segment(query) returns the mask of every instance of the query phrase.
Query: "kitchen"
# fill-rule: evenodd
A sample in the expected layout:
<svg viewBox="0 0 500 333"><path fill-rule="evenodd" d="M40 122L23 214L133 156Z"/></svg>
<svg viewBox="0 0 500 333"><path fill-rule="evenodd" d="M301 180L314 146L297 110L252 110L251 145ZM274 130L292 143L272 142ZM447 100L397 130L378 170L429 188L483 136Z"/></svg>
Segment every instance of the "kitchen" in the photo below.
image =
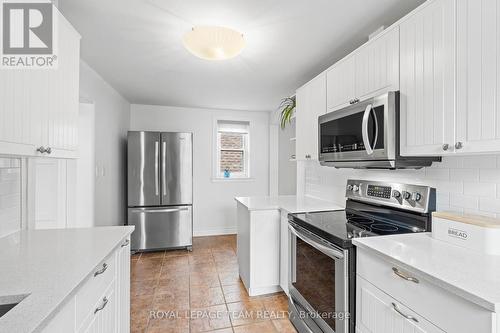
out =
<svg viewBox="0 0 500 333"><path fill-rule="evenodd" d="M499 8L496 1L445 0L326 2L254 2L218 0L212 3L147 0L127 0L119 4L98 0L2 1L2 59L0 71L0 243L5 252L0 261L0 332L499 332L500 276L498 229L500 225L500 86Z"/></svg>

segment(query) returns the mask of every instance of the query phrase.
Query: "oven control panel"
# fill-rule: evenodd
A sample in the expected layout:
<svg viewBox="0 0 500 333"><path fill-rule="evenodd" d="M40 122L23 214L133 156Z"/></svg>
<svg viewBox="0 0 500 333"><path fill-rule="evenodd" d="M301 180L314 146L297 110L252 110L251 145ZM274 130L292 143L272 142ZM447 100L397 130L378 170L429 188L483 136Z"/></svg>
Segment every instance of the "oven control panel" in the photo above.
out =
<svg viewBox="0 0 500 333"><path fill-rule="evenodd" d="M436 202L436 189L427 186L384 182L364 180L348 180L346 190L346 198L358 201L362 201L401 208L424 213L435 210Z"/></svg>

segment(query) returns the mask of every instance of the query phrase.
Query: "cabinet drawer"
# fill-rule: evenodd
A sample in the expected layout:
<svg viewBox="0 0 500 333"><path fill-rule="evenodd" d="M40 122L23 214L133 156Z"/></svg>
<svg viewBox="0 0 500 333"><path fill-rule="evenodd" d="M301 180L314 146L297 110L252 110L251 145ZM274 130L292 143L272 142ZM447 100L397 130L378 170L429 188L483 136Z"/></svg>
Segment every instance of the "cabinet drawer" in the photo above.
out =
<svg viewBox="0 0 500 333"><path fill-rule="evenodd" d="M93 313L96 304L101 301L106 291L114 281L116 272L116 253L113 253L95 268L79 290L76 295L76 327L80 327L84 319L88 316L91 311Z"/></svg>
<svg viewBox="0 0 500 333"><path fill-rule="evenodd" d="M445 333L432 323L388 295L358 275L357 278L356 295L357 299L356 304L356 331L359 333L399 333L403 332L414 333Z"/></svg>
<svg viewBox="0 0 500 333"><path fill-rule="evenodd" d="M104 292L100 296L92 306L80 326L76 332L81 333L99 332L106 333L116 333L116 306L115 287L116 289L115 281L113 281Z"/></svg>
<svg viewBox="0 0 500 333"><path fill-rule="evenodd" d="M447 332L457 333L462 332L488 332L492 331L493 314L487 310L439 287L425 280L418 272L414 272L404 269L362 249L358 248L357 257L357 274L417 313ZM407 280L397 274L416 279L415 282Z"/></svg>

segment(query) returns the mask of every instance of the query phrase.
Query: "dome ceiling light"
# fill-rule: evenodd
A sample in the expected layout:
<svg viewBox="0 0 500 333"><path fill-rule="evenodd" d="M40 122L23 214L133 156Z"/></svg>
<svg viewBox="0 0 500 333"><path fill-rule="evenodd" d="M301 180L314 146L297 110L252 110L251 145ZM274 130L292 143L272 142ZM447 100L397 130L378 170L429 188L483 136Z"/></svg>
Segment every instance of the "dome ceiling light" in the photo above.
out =
<svg viewBox="0 0 500 333"><path fill-rule="evenodd" d="M183 38L183 43L187 50L197 57L207 60L225 60L238 56L245 46L245 40L243 35L239 32L229 28L216 26L198 26L192 28L192 30L185 34Z"/></svg>

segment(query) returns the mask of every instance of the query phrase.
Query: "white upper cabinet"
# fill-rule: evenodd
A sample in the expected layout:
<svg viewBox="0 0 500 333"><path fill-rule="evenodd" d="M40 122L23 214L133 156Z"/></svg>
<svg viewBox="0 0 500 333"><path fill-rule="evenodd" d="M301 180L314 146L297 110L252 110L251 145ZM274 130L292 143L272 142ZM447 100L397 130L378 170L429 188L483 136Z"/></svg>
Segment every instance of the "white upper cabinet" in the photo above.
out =
<svg viewBox="0 0 500 333"><path fill-rule="evenodd" d="M466 153L487 152L500 151L500 6L498 0L458 0L457 5L457 96L456 119L456 151Z"/></svg>
<svg viewBox="0 0 500 333"><path fill-rule="evenodd" d="M328 111L330 111L341 108L347 105L355 99L355 60L353 56L350 56L337 63L327 71L326 77L327 85L327 105Z"/></svg>
<svg viewBox="0 0 500 333"><path fill-rule="evenodd" d="M77 143L77 129L79 98L79 58L80 36L63 16L56 9L54 14L58 15L57 23L58 31L57 53L58 65L57 69L0 69L0 154L32 156L63 157L76 157ZM41 153L36 150L41 147L48 148L50 152Z"/></svg>
<svg viewBox="0 0 500 333"><path fill-rule="evenodd" d="M390 91L399 89L399 30L397 26L385 31L365 44L354 52L331 67L327 72L327 99L328 111L333 111L368 98Z"/></svg>
<svg viewBox="0 0 500 333"><path fill-rule="evenodd" d="M371 40L357 51L355 55L355 90L356 98L361 100L390 91L394 91L399 90L399 28L395 27L385 32Z"/></svg>
<svg viewBox="0 0 500 333"><path fill-rule="evenodd" d="M454 138L455 82L455 0L437 0L430 1L419 8L400 24L400 55L401 63L400 67L401 143L401 155L415 156L424 155L441 155L453 152Z"/></svg>
<svg viewBox="0 0 500 333"><path fill-rule="evenodd" d="M326 74L323 73L318 76L297 90L296 97L297 104L296 109L296 159L301 160L318 159L318 117L326 112Z"/></svg>

